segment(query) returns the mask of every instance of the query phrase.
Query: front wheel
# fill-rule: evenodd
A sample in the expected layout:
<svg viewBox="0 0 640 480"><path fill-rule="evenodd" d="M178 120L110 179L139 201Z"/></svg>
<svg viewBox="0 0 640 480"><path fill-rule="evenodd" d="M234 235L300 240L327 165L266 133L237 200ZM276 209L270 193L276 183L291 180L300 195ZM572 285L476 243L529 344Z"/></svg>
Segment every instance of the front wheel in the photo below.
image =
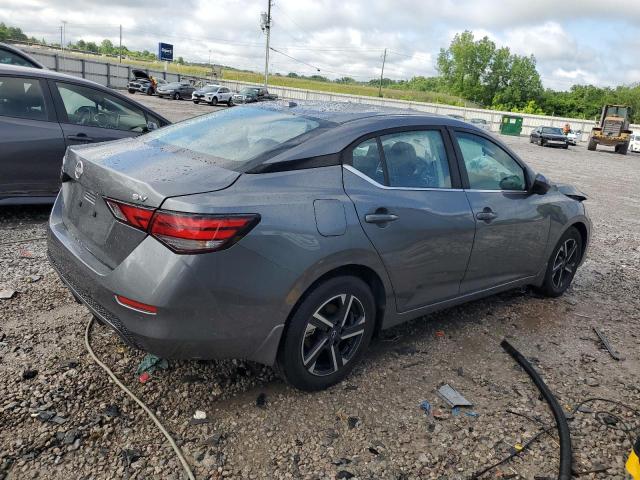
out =
<svg viewBox="0 0 640 480"><path fill-rule="evenodd" d="M128 92L131 94L135 94L135 90L132 89L128 89Z"/></svg>
<svg viewBox="0 0 640 480"><path fill-rule="evenodd" d="M213 97L210 102L211 107L212 106L216 106L218 102L218 101L217 97Z"/></svg>
<svg viewBox="0 0 640 480"><path fill-rule="evenodd" d="M324 389L343 380L358 362L368 347L375 328L375 302L369 286L359 278L351 276L342 276L330 279L318 285L308 292L293 314L285 332L277 360L278 368L288 383L301 390L312 391Z"/></svg>
<svg viewBox="0 0 640 480"><path fill-rule="evenodd" d="M588 144L587 149L591 151L595 151L597 147L597 143L594 140L590 139L589 140Z"/></svg>
<svg viewBox="0 0 640 480"><path fill-rule="evenodd" d="M540 146L544 146L544 141L542 137L540 137L538 141L538 145Z"/></svg>
<svg viewBox="0 0 640 480"><path fill-rule="evenodd" d="M180 98L181 98L179 93L177 92L176 91L173 95L173 99L176 100L180 100Z"/></svg>
<svg viewBox="0 0 640 480"><path fill-rule="evenodd" d="M539 290L543 294L550 297L557 297L563 294L570 285L574 277L582 256L582 239L578 230L574 227L570 227L561 238L551 254L543 283Z"/></svg>
<svg viewBox="0 0 640 480"><path fill-rule="evenodd" d="M230 97L227 102L227 106L229 107L233 106L233 101L231 97Z"/></svg>

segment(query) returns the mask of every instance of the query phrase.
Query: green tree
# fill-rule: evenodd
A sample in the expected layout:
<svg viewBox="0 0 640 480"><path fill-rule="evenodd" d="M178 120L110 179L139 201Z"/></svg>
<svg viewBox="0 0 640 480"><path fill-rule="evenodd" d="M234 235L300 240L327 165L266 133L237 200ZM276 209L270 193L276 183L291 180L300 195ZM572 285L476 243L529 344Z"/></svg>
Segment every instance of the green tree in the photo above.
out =
<svg viewBox="0 0 640 480"><path fill-rule="evenodd" d="M103 54L111 54L115 53L115 50L112 42L108 39L104 39L101 43L100 45L99 52Z"/></svg>

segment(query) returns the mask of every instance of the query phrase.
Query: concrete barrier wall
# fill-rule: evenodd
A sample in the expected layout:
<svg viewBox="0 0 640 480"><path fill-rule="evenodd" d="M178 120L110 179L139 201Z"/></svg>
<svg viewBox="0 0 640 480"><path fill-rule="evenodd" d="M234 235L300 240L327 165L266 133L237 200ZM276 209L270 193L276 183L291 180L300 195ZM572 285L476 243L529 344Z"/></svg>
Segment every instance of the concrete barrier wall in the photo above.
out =
<svg viewBox="0 0 640 480"><path fill-rule="evenodd" d="M513 113L507 112L420 102L318 91L278 86L270 86L269 91L284 99L298 100L351 102L415 110L442 115L459 115L468 120L480 118L490 122L491 130L498 133L503 115ZM163 78L170 82L188 80L198 83L208 83L209 79L202 77L197 77L146 69L142 67L116 63L103 62L72 57L25 48L30 54L50 69L85 78L110 87L124 89L131 76L131 69L140 69L158 78ZM581 141L587 141L591 128L595 125L593 120L525 114L516 114L523 118L522 134L527 135L535 128L542 125L560 127L569 123L574 131L582 131ZM235 90L248 86L258 86L259 84L222 79L215 82ZM631 128L640 131L640 125L632 125Z"/></svg>

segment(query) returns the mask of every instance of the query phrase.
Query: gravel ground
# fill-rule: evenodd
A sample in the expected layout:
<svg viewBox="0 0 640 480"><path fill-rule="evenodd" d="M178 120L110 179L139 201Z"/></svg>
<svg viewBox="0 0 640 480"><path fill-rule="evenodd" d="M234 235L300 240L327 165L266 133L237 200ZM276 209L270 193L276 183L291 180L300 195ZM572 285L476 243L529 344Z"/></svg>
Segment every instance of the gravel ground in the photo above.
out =
<svg viewBox="0 0 640 480"><path fill-rule="evenodd" d="M199 479L280 479L464 479L509 454L554 420L529 378L498 345L505 336L531 360L569 413L585 399L602 396L639 409L640 329L640 155L619 156L607 151L588 152L583 144L567 151L536 147L521 138L503 137L528 163L554 180L575 184L590 196L587 205L595 227L592 245L571 289L560 299L541 298L527 290L518 290L434 314L384 332L347 381L323 392L308 394L290 389L266 367L244 361L170 362L168 370L155 372L145 385L138 382L135 371L144 354L127 348L110 329L95 324L91 342L97 354L138 395L147 402L177 439ZM0 289L17 290L13 297L0 303L0 479L39 479L186 478L166 441L139 408L125 397L90 359L82 344L89 313L75 302L47 263L43 240L7 243L44 236L47 208L33 207L0 209ZM594 400L570 416L576 472L607 468L606 472L579 477L625 479L624 462L631 447L629 430L637 436L640 416L617 405ZM482 478L555 479L559 444L555 430L533 442L530 449ZM213 108L135 95L175 120ZM475 404L473 408L454 412L438 399L435 390L443 383L451 384ZM601 347L591 327L601 328L625 360L616 362ZM195 410L206 411L207 420L193 421ZM418 405L427 399L433 408L428 415Z"/></svg>

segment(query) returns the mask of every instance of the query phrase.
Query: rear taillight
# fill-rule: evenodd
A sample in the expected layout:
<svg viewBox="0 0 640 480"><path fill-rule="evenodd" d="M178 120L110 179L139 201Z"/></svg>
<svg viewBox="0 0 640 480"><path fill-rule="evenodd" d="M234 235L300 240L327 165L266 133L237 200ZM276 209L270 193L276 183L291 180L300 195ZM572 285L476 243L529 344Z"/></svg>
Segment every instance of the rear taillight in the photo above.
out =
<svg viewBox="0 0 640 480"><path fill-rule="evenodd" d="M221 250L234 244L247 234L259 221L259 215L208 215L179 213L159 210L153 217L149 233L177 253L198 253L210 251Z"/></svg>
<svg viewBox="0 0 640 480"><path fill-rule="evenodd" d="M124 223L147 232L164 244L176 253L202 253L225 249L231 246L242 238L260 221L260 216L256 214L242 214L222 215L194 214L151 209L105 198L107 204L115 218Z"/></svg>
<svg viewBox="0 0 640 480"><path fill-rule="evenodd" d="M115 217L122 222L145 231L148 229L149 223L153 215L155 210L151 208L142 207L117 201L110 199L105 199L105 201Z"/></svg>

